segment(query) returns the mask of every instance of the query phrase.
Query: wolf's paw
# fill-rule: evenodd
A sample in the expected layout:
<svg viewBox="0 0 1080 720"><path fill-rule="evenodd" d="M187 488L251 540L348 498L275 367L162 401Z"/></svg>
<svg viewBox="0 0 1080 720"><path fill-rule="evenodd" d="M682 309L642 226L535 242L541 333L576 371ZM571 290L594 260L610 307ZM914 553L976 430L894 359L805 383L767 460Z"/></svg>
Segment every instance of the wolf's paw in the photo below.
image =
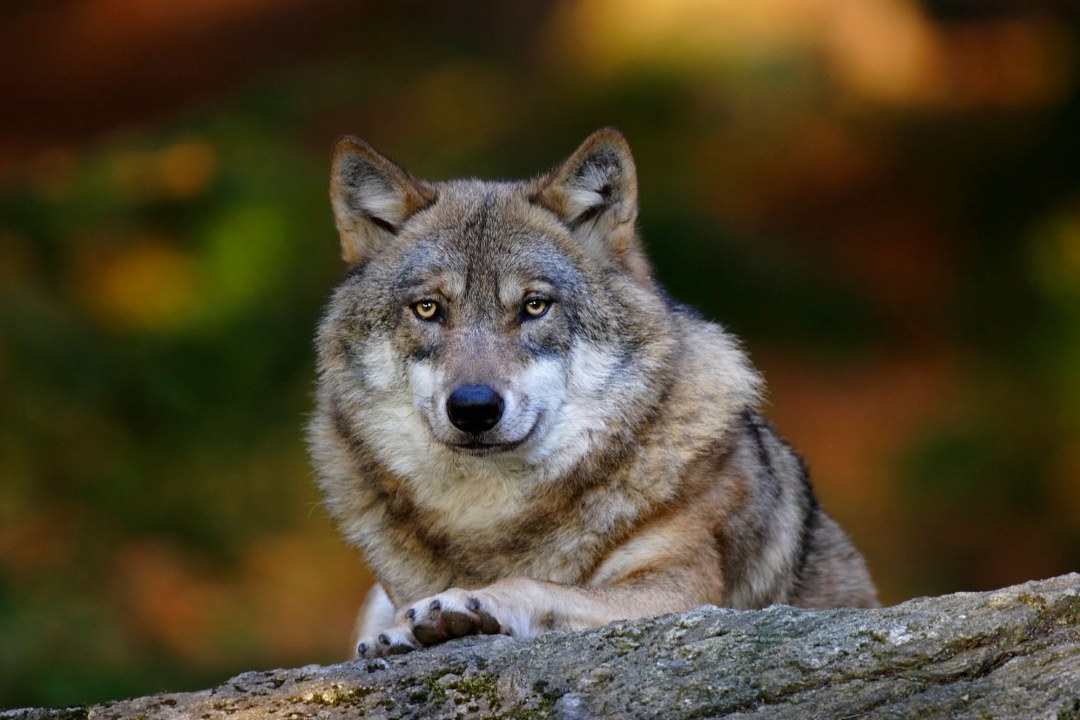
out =
<svg viewBox="0 0 1080 720"><path fill-rule="evenodd" d="M419 643L425 646L441 643L454 638L478 634L510 634L495 617L491 603L485 600L481 591L466 591L458 589L451 589L420 601L404 612L404 619L409 622L412 634Z"/></svg>
<svg viewBox="0 0 1080 720"><path fill-rule="evenodd" d="M420 648L421 645L412 634L407 627L396 626L386 630L374 637L362 639L358 644L356 650L358 658L366 659L377 658L406 653Z"/></svg>

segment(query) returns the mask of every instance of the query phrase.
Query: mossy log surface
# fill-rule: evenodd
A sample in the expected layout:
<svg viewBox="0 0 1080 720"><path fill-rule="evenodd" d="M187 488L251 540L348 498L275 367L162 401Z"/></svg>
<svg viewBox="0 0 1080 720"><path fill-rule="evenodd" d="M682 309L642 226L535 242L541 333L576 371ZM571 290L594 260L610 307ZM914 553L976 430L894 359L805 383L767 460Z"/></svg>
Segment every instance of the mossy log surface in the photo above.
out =
<svg viewBox="0 0 1080 720"><path fill-rule="evenodd" d="M153 696L79 708L17 710L0 713L0 720L91 718L355 718L665 718L1027 718L1080 719L1080 574L1069 575L984 593L966 593L918 599L883 609L810 611L777 606L761 611L734 611L709 607L574 633L554 633L532 640L492 637L469 638L392 659L245 673L211 690Z"/></svg>

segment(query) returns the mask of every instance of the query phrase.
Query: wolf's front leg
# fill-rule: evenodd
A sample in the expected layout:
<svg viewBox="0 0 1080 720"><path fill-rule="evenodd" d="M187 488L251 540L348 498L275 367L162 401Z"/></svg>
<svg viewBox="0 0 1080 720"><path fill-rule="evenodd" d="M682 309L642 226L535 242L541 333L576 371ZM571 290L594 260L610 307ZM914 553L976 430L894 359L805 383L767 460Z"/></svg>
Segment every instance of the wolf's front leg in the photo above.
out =
<svg viewBox="0 0 1080 720"><path fill-rule="evenodd" d="M686 610L708 601L693 594L672 590L686 585L649 582L598 588L565 586L526 578L511 578L476 590L450 589L404 608L396 614L393 626L373 636L362 639L357 646L357 656L364 658L379 657L406 652L468 635L483 634L501 634L519 637L531 637L550 630L572 630L598 626L617 620Z"/></svg>

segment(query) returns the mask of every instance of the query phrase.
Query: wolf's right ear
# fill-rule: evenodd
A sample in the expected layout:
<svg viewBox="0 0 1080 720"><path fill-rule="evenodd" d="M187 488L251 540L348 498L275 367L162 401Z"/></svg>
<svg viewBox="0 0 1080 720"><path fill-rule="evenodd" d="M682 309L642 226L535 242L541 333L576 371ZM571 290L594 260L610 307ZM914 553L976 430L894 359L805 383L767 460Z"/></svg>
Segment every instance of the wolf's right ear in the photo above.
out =
<svg viewBox="0 0 1080 720"><path fill-rule="evenodd" d="M342 257L350 265L365 261L382 251L393 239L407 219L436 200L438 194L430 185L416 178L358 138L344 135L335 145L331 161L330 196L341 244Z"/></svg>

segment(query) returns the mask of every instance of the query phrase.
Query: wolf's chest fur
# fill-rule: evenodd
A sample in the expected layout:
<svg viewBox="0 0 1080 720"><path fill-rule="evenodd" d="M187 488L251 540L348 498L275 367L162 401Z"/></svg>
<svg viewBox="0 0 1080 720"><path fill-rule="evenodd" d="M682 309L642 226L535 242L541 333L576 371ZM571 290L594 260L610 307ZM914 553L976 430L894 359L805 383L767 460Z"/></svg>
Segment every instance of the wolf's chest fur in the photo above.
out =
<svg viewBox="0 0 1080 720"><path fill-rule="evenodd" d="M323 483L333 508L351 507L344 531L361 548L393 595L408 597L427 594L452 585L479 586L503 577L522 575L568 584L585 583L606 552L632 529L634 521L658 503L669 488L662 484L646 491L627 482L628 469L617 465L597 470L585 455L589 433L583 431L532 461L520 456L494 457L461 456L421 441L415 417L381 426L395 435L389 439L379 431L346 434L339 428L333 431L350 450L333 461L344 483ZM357 455L366 458L358 465L370 468L367 474L357 470ZM561 466L571 468L562 474L551 471Z"/></svg>
<svg viewBox="0 0 1080 720"><path fill-rule="evenodd" d="M860 558L815 502L800 461L756 413L760 381L735 341L719 327L670 301L654 279L636 233L636 176L629 150L615 131L600 131L552 173L524 182L456 181L432 184L414 178L360 141L343 139L335 154L331 193L345 261L352 267L330 302L319 332L319 405L310 427L312 453L329 509L398 605L454 587L482 587L513 577L587 588L656 582L674 606L693 601L750 606L779 602L813 605L873 603L873 590Z"/></svg>

